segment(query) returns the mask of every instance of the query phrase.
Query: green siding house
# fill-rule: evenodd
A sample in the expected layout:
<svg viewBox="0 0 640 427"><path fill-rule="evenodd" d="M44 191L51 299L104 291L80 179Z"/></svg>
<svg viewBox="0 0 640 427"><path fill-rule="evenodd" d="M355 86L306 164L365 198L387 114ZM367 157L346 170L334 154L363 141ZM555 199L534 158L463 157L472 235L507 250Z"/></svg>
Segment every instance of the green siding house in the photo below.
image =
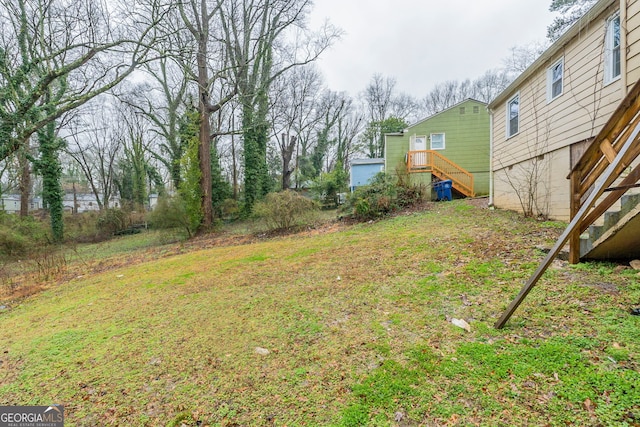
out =
<svg viewBox="0 0 640 427"><path fill-rule="evenodd" d="M470 98L460 103L414 124L404 131L385 135L385 149L386 173L395 174L400 170L406 170L410 175L413 182L421 182L431 187L432 176L440 180L451 180L456 193L463 196L489 195L490 155L490 121L487 104Z"/></svg>

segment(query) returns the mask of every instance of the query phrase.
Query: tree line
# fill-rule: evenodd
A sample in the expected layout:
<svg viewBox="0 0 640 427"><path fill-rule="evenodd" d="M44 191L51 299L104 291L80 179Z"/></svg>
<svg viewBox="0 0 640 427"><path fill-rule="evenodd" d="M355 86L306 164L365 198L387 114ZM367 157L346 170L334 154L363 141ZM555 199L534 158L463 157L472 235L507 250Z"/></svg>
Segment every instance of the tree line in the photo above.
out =
<svg viewBox="0 0 640 427"><path fill-rule="evenodd" d="M83 0L0 0L0 194L18 191L21 195L21 215L27 215L30 196L39 192L50 215L53 240L61 241L64 233L62 196L69 187L83 187L93 194L101 210L110 208L116 194L132 208L142 209L150 193L179 195L200 228L207 229L220 214L226 200L240 201L244 215L250 215L256 202L273 190L304 187L324 173L346 170L353 156L383 157L384 134L403 129L412 121L441 111L470 97L487 103L506 87L524 65L534 60L540 46L515 48L504 65L473 80L442 82L422 98L398 92L394 78L374 74L363 92L354 97L327 88L314 62L341 37L341 31L328 23L311 29L307 19L313 3L309 0L122 0L87 2Z"/></svg>

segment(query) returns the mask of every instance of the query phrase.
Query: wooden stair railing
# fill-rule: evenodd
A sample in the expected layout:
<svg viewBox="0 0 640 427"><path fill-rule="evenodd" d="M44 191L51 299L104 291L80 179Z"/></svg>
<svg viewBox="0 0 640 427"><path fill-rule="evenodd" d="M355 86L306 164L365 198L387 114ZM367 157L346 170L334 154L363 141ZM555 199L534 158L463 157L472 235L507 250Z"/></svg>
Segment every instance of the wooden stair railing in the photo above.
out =
<svg viewBox="0 0 640 427"><path fill-rule="evenodd" d="M451 180L454 189L467 197L471 197L475 196L474 187L474 178L472 174L461 167L444 156L432 150L420 150L416 151L409 151L407 154L407 169L409 173L430 172L441 180Z"/></svg>
<svg viewBox="0 0 640 427"><path fill-rule="evenodd" d="M573 168L569 176L571 184L570 215L572 220L584 203L588 195L592 192L597 181L602 178L606 169L616 158L621 147L632 134L633 130L640 122L640 80L632 88L605 125ZM593 208L577 226L569 238L570 249L569 262L573 264L578 263L580 259L580 235L612 206L630 188L634 187L640 178L640 165L632 170L614 189L610 189L609 194L601 200L596 201ZM604 186L608 187L612 185L620 175L640 154L640 143L636 140L627 152L623 154L618 166L610 176L606 176Z"/></svg>
<svg viewBox="0 0 640 427"><path fill-rule="evenodd" d="M640 175L640 166L636 167L620 184L613 188L609 188L626 168L640 155L640 81L638 81L630 91L572 170L569 176L571 180L571 221L539 266L495 324L496 329L502 328L545 272L568 240L570 244L570 262L577 263L580 259L580 234L585 230L630 188L634 187ZM601 196L608 191L612 193L601 200Z"/></svg>

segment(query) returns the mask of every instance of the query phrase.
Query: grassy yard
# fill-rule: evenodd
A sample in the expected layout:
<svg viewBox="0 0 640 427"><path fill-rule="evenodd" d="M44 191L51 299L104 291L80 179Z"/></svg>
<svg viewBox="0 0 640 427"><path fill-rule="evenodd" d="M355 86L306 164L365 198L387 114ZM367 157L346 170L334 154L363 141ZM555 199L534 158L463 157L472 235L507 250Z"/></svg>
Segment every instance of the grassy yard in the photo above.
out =
<svg viewBox="0 0 640 427"><path fill-rule="evenodd" d="M562 230L558 224L525 220L510 212L490 211L458 201L434 205L428 210L376 222L279 237L219 240L217 244L169 245L148 249L156 237L132 236L118 240L128 253L109 246L107 258L101 250L89 247L75 250L78 260L68 262L82 272L35 295L0 310L0 405L64 404L68 426L308 426L571 425L640 426L640 317L629 315L630 308L640 306L640 278L636 271L605 263L588 263L572 266L557 260L502 331L492 325L545 255L535 247L551 246ZM451 324L452 318L467 320L470 332Z"/></svg>

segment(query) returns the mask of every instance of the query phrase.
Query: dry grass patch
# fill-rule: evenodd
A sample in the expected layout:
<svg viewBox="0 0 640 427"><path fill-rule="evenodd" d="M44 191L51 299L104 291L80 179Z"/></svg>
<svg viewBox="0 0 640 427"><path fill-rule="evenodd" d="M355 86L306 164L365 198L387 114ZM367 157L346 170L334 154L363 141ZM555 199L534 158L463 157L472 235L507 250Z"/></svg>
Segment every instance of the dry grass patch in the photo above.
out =
<svg viewBox="0 0 640 427"><path fill-rule="evenodd" d="M504 212L488 211L457 202L437 205L426 211L320 234L310 233L178 254L75 278L0 314L0 404L64 404L71 425L217 425L517 425L527 418L533 424L567 425L636 423L638 389L638 320L626 313L630 299L640 300L639 279L628 271L614 272L614 266L586 265L574 269L562 263L548 273L505 330L495 331L491 325L543 256L534 246L551 243L560 230ZM451 325L450 318L463 318L471 324L471 333ZM619 292L604 292L588 283L614 283Z"/></svg>

